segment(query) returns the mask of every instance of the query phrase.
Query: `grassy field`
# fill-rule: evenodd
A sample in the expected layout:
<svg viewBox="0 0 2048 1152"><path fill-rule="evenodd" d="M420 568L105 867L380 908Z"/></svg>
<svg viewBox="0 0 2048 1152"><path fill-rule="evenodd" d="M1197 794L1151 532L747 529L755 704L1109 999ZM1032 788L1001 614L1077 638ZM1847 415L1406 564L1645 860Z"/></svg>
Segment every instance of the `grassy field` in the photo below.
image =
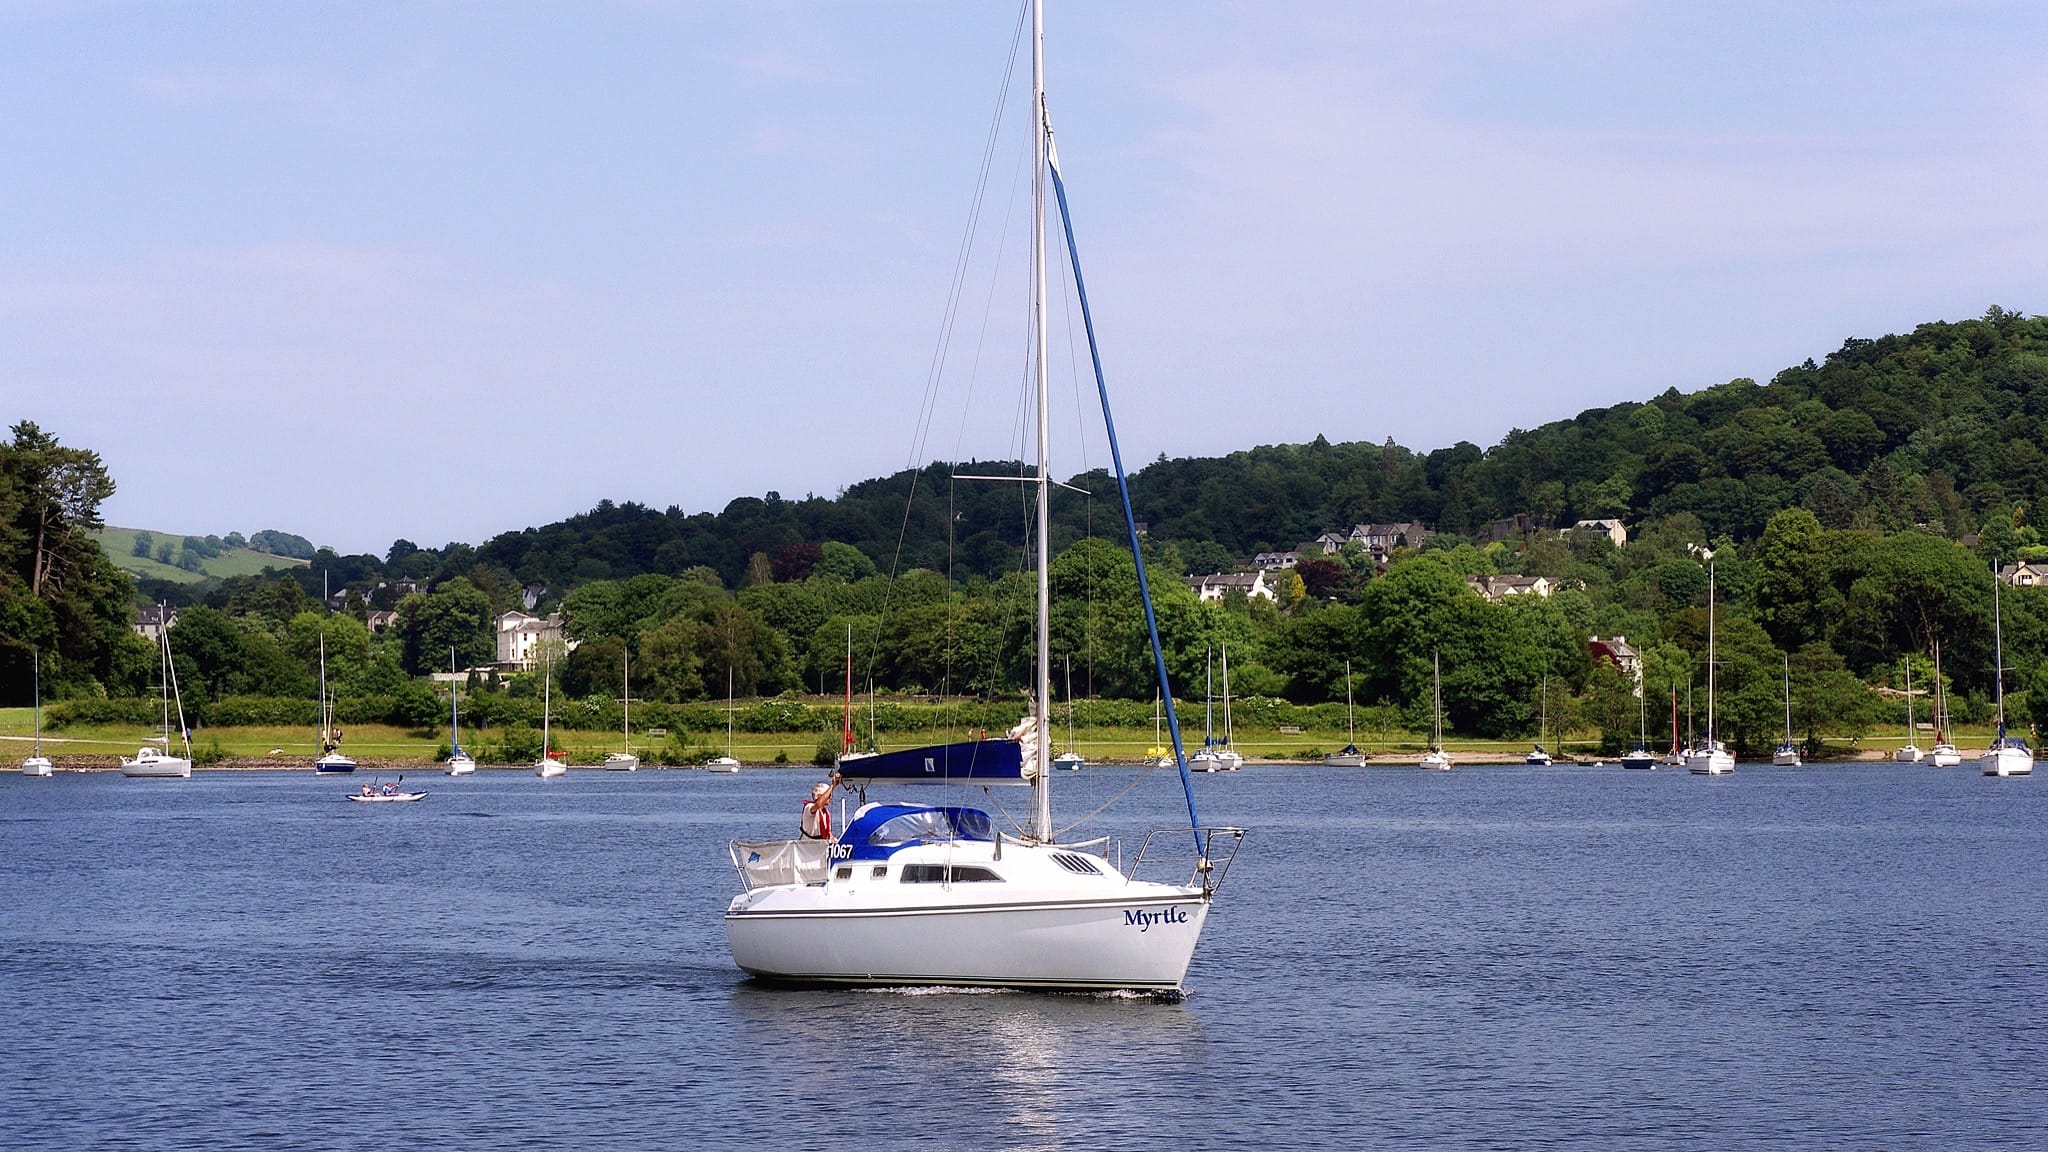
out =
<svg viewBox="0 0 2048 1152"><path fill-rule="evenodd" d="M194 732L195 747L216 743L227 756L256 759L311 759L318 754L314 731L301 728L250 727L207 729ZM378 725L355 725L346 729L346 752L362 760L403 764L430 762L446 735L445 730L425 732ZM68 728L44 738L49 755L131 756L149 731L127 726ZM1343 746L1344 734L1310 732L1299 735L1243 734L1236 747L1252 759L1311 759ZM773 763L779 755L792 764L808 765L818 745L817 732L736 734L735 756L747 764ZM1083 729L1077 733L1080 752L1096 761L1134 761L1145 757L1153 741L1151 729ZM616 732L557 732L554 746L574 764L594 764L621 746ZM0 709L0 769L11 767L26 754L33 727L31 708ZM1427 739L1415 733L1360 733L1360 747L1375 755L1396 756L1421 752ZM1445 743L1449 751L1487 757L1517 757L1530 747L1527 740L1497 741L1452 738ZM503 733L494 729L465 729L465 743L483 752L496 747ZM1856 749L1888 755L1904 741L1897 733L1861 740ZM884 732L885 747L906 747L923 740L949 738L945 732L894 735ZM1596 737L1564 741L1562 751L1589 759L1595 757ZM1957 732L1956 742L1965 749L1986 747L1990 738L1987 729ZM645 758L664 746L662 741L636 735L633 749ZM1199 730L1185 734L1190 748L1199 744ZM705 736L722 753L721 733ZM1839 754L1850 754L1848 741L1841 741ZM1933 741L1922 733L1923 748Z"/></svg>
<svg viewBox="0 0 2048 1152"><path fill-rule="evenodd" d="M150 531L110 526L94 533L104 551L116 566L135 575L184 583L196 583L208 577L222 578L260 574L265 567L285 568L305 565L304 561L244 549L226 548L220 556L203 561L201 572L190 572L156 560L132 555L134 540L138 531ZM183 535L172 535L152 531L158 541L171 541L175 547Z"/></svg>

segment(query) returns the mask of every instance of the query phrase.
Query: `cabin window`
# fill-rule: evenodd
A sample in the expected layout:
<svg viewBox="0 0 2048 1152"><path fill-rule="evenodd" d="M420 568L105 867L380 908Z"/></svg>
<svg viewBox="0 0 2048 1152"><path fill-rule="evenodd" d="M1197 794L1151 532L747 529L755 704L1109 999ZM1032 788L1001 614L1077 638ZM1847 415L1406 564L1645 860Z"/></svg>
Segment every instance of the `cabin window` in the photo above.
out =
<svg viewBox="0 0 2048 1152"><path fill-rule="evenodd" d="M887 876L887 865L878 865L871 868L871 878L881 879Z"/></svg>
<svg viewBox="0 0 2048 1152"><path fill-rule="evenodd" d="M901 883L947 883L986 882L1001 882L1002 878L990 868L975 866L953 866L922 864L905 864L902 870Z"/></svg>
<svg viewBox="0 0 2048 1152"><path fill-rule="evenodd" d="M835 878L839 880L850 880L852 873L852 868L849 866L841 866L835 870Z"/></svg>
<svg viewBox="0 0 2048 1152"><path fill-rule="evenodd" d="M1072 853L1054 853L1052 857L1055 862L1064 869L1070 872L1083 875L1101 875L1101 869L1085 857Z"/></svg>

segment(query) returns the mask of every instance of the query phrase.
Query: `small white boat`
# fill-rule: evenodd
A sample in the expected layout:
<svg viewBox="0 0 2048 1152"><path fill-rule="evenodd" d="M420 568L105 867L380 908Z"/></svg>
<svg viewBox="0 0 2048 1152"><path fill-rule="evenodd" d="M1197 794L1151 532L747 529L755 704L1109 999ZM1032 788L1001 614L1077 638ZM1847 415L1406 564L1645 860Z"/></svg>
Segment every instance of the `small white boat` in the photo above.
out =
<svg viewBox="0 0 2048 1152"><path fill-rule="evenodd" d="M1722 742L1715 738L1716 700L1715 625L1715 570L1712 551L1707 551L1705 556L1709 562L1709 607L1708 698L1708 714L1705 741L1687 750L1686 766L1691 774L1712 776L1733 773L1735 760Z"/></svg>
<svg viewBox="0 0 2048 1152"><path fill-rule="evenodd" d="M1925 754L1914 741L1915 728L1913 716L1913 697L1911 683L1911 670L1910 659L1905 660L1905 693L1907 708L1907 741L1895 753L1893 758L1896 762L1907 763L1918 763L1924 758Z"/></svg>
<svg viewBox="0 0 2048 1152"><path fill-rule="evenodd" d="M1541 744L1537 744L1530 753L1525 755L1525 764L1535 766L1549 766L1553 764L1553 759L1543 748Z"/></svg>
<svg viewBox="0 0 2048 1152"><path fill-rule="evenodd" d="M461 776L475 773L476 761L461 747L459 739L459 714L457 681L450 679L451 699L451 755L445 766L445 774L449 776ZM455 647L450 645L451 676L458 673Z"/></svg>
<svg viewBox="0 0 2048 1152"><path fill-rule="evenodd" d="M2032 775L2033 755L2025 740L2008 734L2003 706L2002 621L1996 561L1993 565L1994 609L1994 636L1996 696L1996 738L1991 746L1977 761L1984 776L2008 777Z"/></svg>
<svg viewBox="0 0 2048 1152"><path fill-rule="evenodd" d="M1067 751L1053 758L1052 765L1056 770L1079 770L1086 766L1086 760L1080 753L1073 751Z"/></svg>
<svg viewBox="0 0 2048 1152"><path fill-rule="evenodd" d="M551 747L551 653L544 658L544 706L543 729L543 757L533 765L536 776L543 779L558 778L566 773L568 767Z"/></svg>
<svg viewBox="0 0 2048 1152"><path fill-rule="evenodd" d="M1431 748L1418 760L1418 767L1424 770L1449 771L1453 764L1452 758L1442 747L1441 685L1440 664L1440 653L1433 653L1433 731Z"/></svg>
<svg viewBox="0 0 2048 1152"><path fill-rule="evenodd" d="M622 732L624 743L624 751L609 753L603 759L602 766L605 770L631 772L640 768L641 760L631 751L630 728L630 654L622 655Z"/></svg>
<svg viewBox="0 0 2048 1152"><path fill-rule="evenodd" d="M133 778L189 778L192 770L192 760L188 757L173 757L151 745L145 745L139 748L135 758L122 760L122 775Z"/></svg>
<svg viewBox="0 0 2048 1152"><path fill-rule="evenodd" d="M1539 708L1539 734L1532 751L1525 756L1525 764L1532 766L1551 766L1554 758L1544 749L1543 740L1547 730L1547 673L1543 680Z"/></svg>
<svg viewBox="0 0 2048 1152"><path fill-rule="evenodd" d="M1802 760L1797 745L1793 739L1791 702L1789 691L1789 653L1784 658L1784 705L1785 733L1783 741L1774 749L1772 761L1774 766L1802 766Z"/></svg>
<svg viewBox="0 0 2048 1152"><path fill-rule="evenodd" d="M412 802L425 799L429 793L423 791L417 792L361 793L346 794L346 800L365 803L383 803Z"/></svg>
<svg viewBox="0 0 2048 1152"><path fill-rule="evenodd" d="M1734 758L1721 741L1709 740L1687 752L1687 767L1690 773L1698 775L1720 775L1733 773L1735 765Z"/></svg>
<svg viewBox="0 0 2048 1152"><path fill-rule="evenodd" d="M1647 770L1655 771L1658 757L1647 749L1647 692L1639 694L1639 740L1635 747L1620 758L1620 764L1624 769ZM1675 692L1674 694L1674 720L1675 718Z"/></svg>
<svg viewBox="0 0 2048 1152"><path fill-rule="evenodd" d="M1066 750L1054 756L1051 761L1051 766L1056 770L1078 770L1084 767L1086 763L1085 758L1078 752L1075 738L1074 709L1071 669L1071 657L1067 656L1065 663L1065 676L1067 699L1068 740Z"/></svg>
<svg viewBox="0 0 2048 1152"><path fill-rule="evenodd" d="M53 761L43 755L41 744L40 681L40 664L39 649L33 652L34 672L34 699L35 703L34 726L35 745L32 755L23 761L20 772L25 776L36 777L51 777L54 771Z"/></svg>
<svg viewBox="0 0 2048 1152"><path fill-rule="evenodd" d="M740 771L741 763L733 754L734 743L733 699L734 691L733 670L729 664L728 673L728 749L726 754L708 759L704 765L704 770L711 772L725 774L735 774Z"/></svg>
<svg viewBox="0 0 2048 1152"><path fill-rule="evenodd" d="M169 629L160 629L160 675L163 703L162 734L140 748L135 758L122 760L122 775L132 778L190 778L192 763L189 736L182 710L182 698L177 686L176 669L171 659ZM185 755L180 757L169 756L171 703L175 697L177 703L178 729L183 739ZM159 619L163 619L163 606L159 604Z"/></svg>
<svg viewBox="0 0 2048 1152"><path fill-rule="evenodd" d="M324 629L320 637L320 687L321 727L319 736L322 753L314 762L314 771L318 774L352 774L358 766L357 762L340 752L341 735L334 723L332 700L329 694L325 673L324 644Z"/></svg>
<svg viewBox="0 0 2048 1152"><path fill-rule="evenodd" d="M1960 766L1963 758L1960 749L1951 742L1947 734L1947 715L1944 685L1941 676L1940 644L1936 642L1934 646L1935 696L1935 714L1934 729L1936 740L1928 754L1927 761L1932 767L1943 768Z"/></svg>
<svg viewBox="0 0 2048 1152"><path fill-rule="evenodd" d="M1231 747L1232 737L1231 705L1229 689L1227 645L1222 654L1224 719L1223 737L1219 743L1213 735L1213 713L1214 707L1213 684L1214 662L1210 661L1208 674L1211 678L1205 692L1205 739L1202 747L1188 756L1188 766L1191 771L1208 772L1235 771L1241 768L1244 758Z"/></svg>

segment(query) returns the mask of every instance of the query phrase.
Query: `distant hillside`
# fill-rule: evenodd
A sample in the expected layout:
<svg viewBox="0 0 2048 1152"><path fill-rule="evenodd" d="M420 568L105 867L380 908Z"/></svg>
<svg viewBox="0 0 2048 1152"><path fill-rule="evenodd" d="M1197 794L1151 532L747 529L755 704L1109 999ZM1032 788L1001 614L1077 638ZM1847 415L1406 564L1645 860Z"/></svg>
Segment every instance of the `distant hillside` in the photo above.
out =
<svg viewBox="0 0 2048 1152"><path fill-rule="evenodd" d="M226 542L240 537L193 537L150 530L109 526L92 534L111 561L120 569L139 577L195 584L207 579L255 575L267 568L282 569L305 566L308 561L264 552ZM148 556L137 555L137 538L146 538ZM169 560L160 559L168 546ZM188 540L197 542L197 547L188 546Z"/></svg>

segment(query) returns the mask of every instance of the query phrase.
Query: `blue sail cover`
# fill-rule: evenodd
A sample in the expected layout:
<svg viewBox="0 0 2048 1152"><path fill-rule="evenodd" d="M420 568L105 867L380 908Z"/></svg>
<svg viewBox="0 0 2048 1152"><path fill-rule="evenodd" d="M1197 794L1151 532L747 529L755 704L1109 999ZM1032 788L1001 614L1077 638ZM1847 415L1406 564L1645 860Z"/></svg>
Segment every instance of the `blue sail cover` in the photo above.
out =
<svg viewBox="0 0 2048 1152"><path fill-rule="evenodd" d="M1032 782L1025 772L1020 743L1006 739L987 739L901 750L842 762L838 771L843 780L862 785L871 783L928 784L966 783L992 785L1027 785Z"/></svg>

